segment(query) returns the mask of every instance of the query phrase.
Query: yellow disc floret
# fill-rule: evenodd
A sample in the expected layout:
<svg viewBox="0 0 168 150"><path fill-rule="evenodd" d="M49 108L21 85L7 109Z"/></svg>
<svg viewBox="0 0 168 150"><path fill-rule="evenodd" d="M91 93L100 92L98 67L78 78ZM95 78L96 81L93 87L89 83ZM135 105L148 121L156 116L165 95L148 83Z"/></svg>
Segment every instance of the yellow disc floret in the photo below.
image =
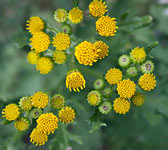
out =
<svg viewBox="0 0 168 150"><path fill-rule="evenodd" d="M7 118L5 119L11 121L15 120L19 117L20 113L20 111L18 105L14 104L10 104L6 106L5 107L2 111L2 117L3 117Z"/></svg>
<svg viewBox="0 0 168 150"><path fill-rule="evenodd" d="M71 22L75 24L80 23L83 19L83 11L78 8L79 7L74 7L73 9L69 11L68 16L68 17L70 21Z"/></svg>
<svg viewBox="0 0 168 150"><path fill-rule="evenodd" d="M29 52L27 56L27 61L28 59L29 64L37 64L37 62L39 55L36 53L32 51L30 52Z"/></svg>
<svg viewBox="0 0 168 150"><path fill-rule="evenodd" d="M64 105L64 97L62 95L58 94L57 94L53 96L51 100L51 106L54 108L59 109L57 108L62 108Z"/></svg>
<svg viewBox="0 0 168 150"><path fill-rule="evenodd" d="M141 48L137 47L135 48L131 51L130 56L131 60L135 63L141 63L145 60L146 56L147 56L145 51L143 47Z"/></svg>
<svg viewBox="0 0 168 150"><path fill-rule="evenodd" d="M33 16L35 17L32 17L28 20L26 26L27 24L27 28L25 29L29 30L30 33L33 34L37 32L42 31L44 28L44 24L43 20L39 17L37 16Z"/></svg>
<svg viewBox="0 0 168 150"><path fill-rule="evenodd" d="M110 68L107 72L105 76L105 78L109 84L113 85L114 84L118 84L122 79L122 72L118 69L114 68Z"/></svg>
<svg viewBox="0 0 168 150"><path fill-rule="evenodd" d="M74 109L71 108L71 107L65 106L67 107L64 107L60 110L58 116L59 114L59 120L64 123L66 124L72 122L75 118L75 113Z"/></svg>
<svg viewBox="0 0 168 150"><path fill-rule="evenodd" d="M31 100L34 107L41 108L45 108L48 104L48 95L47 94L40 91L37 92L33 95Z"/></svg>
<svg viewBox="0 0 168 150"><path fill-rule="evenodd" d="M142 89L146 91L150 91L155 88L156 84L155 76L152 74L146 74L142 75L139 79L139 84Z"/></svg>
<svg viewBox="0 0 168 150"><path fill-rule="evenodd" d="M48 134L52 133L50 132L54 133L54 132L58 127L58 120L57 116L52 113L45 113L47 114L42 114L37 120L37 128L40 128L41 129Z"/></svg>
<svg viewBox="0 0 168 150"><path fill-rule="evenodd" d="M108 10L106 9L107 7L104 1L103 3L102 0L94 0L90 3L89 8L90 14L95 17L100 17L104 15Z"/></svg>
<svg viewBox="0 0 168 150"><path fill-rule="evenodd" d="M66 61L66 53L65 52L60 50L56 50L53 54L52 56L55 63L60 64L64 64Z"/></svg>
<svg viewBox="0 0 168 150"><path fill-rule="evenodd" d="M135 94L136 88L136 83L135 85L134 81L132 81L129 79L125 80L123 80L118 83L117 86L117 88L118 94L121 96L119 97L130 98Z"/></svg>
<svg viewBox="0 0 168 150"><path fill-rule="evenodd" d="M116 98L113 103L114 103L113 106L113 108L115 112L120 114L124 114L128 112L129 112L131 106L129 101L127 99L123 98Z"/></svg>
<svg viewBox="0 0 168 150"><path fill-rule="evenodd" d="M19 118L21 119L16 120L14 124L15 128L19 131L24 131L28 129L29 128L29 124L28 120L24 118Z"/></svg>
<svg viewBox="0 0 168 150"><path fill-rule="evenodd" d="M108 16L103 16L97 20L96 23L96 29L99 34L99 35L104 36L115 36L116 31L117 33L116 29L118 28L116 25L116 23L115 18L111 18Z"/></svg>
<svg viewBox="0 0 168 150"><path fill-rule="evenodd" d="M69 48L71 40L70 42L70 38L68 34L64 33L59 33L57 34L56 35L53 39L53 42L52 42L54 46L55 48L56 46L56 50L67 50L65 49Z"/></svg>
<svg viewBox="0 0 168 150"><path fill-rule="evenodd" d="M144 104L144 100L145 98L143 94L138 92L131 98L133 105L138 106L142 106Z"/></svg>
<svg viewBox="0 0 168 150"><path fill-rule="evenodd" d="M67 75L66 80L66 87L69 88L70 91L72 91L72 88L75 92L78 91L79 92L80 91L79 88L83 89L84 87L85 89L85 84L86 82L83 76L80 72L76 70L74 70L70 71Z"/></svg>
<svg viewBox="0 0 168 150"><path fill-rule="evenodd" d="M32 104L31 97L25 96L27 97L22 97L19 102L19 104L20 108L24 111L28 111L31 110L32 106Z"/></svg>
<svg viewBox="0 0 168 150"><path fill-rule="evenodd" d="M93 106L99 105L102 99L102 96L100 92L96 90L94 91L92 91L88 94L87 99L89 104Z"/></svg>
<svg viewBox="0 0 168 150"><path fill-rule="evenodd" d="M68 14L66 10L61 8L59 9L57 9L54 14L54 17L56 21L61 22L65 22L67 19Z"/></svg>

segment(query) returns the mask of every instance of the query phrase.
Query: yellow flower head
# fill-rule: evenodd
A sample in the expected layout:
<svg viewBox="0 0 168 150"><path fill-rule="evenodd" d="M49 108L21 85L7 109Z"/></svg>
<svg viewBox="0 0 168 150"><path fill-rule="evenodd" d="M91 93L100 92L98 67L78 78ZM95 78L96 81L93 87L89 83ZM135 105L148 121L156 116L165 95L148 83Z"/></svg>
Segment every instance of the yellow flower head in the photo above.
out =
<svg viewBox="0 0 168 150"><path fill-rule="evenodd" d="M10 104L6 106L5 107L2 111L2 117L4 117L8 120L11 121L15 120L19 117L20 113L20 111L18 105L14 104Z"/></svg>
<svg viewBox="0 0 168 150"><path fill-rule="evenodd" d="M54 132L58 127L58 118L52 113L45 113L47 114L42 114L37 120L37 128L40 128L41 129L48 134L52 133L50 132L54 133Z"/></svg>
<svg viewBox="0 0 168 150"><path fill-rule="evenodd" d="M80 23L83 19L83 11L78 8L79 7L74 7L73 9L69 11L68 15L69 21L75 24Z"/></svg>
<svg viewBox="0 0 168 150"><path fill-rule="evenodd" d="M66 53L65 52L60 50L56 50L53 54L52 56L55 63L60 64L64 64L66 61Z"/></svg>
<svg viewBox="0 0 168 150"><path fill-rule="evenodd" d="M43 130L38 128L34 128L30 135L30 140L31 142L36 144L36 146L40 145L38 146L44 145L47 140L48 142L48 136Z"/></svg>
<svg viewBox="0 0 168 150"><path fill-rule="evenodd" d="M85 84L86 82L83 76L79 71L75 70L71 70L67 75L66 80L66 87L69 88L70 91L72 91L72 88L75 92L78 91L79 92L80 91L79 88L83 89L84 87L85 89Z"/></svg>
<svg viewBox="0 0 168 150"><path fill-rule="evenodd" d="M42 31L44 28L44 24L43 20L39 17L37 16L33 16L35 17L32 17L28 20L26 26L27 24L27 28L25 29L29 30L30 33L33 34L37 32Z"/></svg>
<svg viewBox="0 0 168 150"><path fill-rule="evenodd" d="M87 99L89 104L94 106L99 105L102 99L102 96L100 92L96 90L94 91L92 91L88 94Z"/></svg>
<svg viewBox="0 0 168 150"><path fill-rule="evenodd" d="M70 108L72 107L65 106L67 107L64 107L60 110L58 116L59 114L59 120L65 124L72 122L75 118L75 113L74 109Z"/></svg>
<svg viewBox="0 0 168 150"><path fill-rule="evenodd" d="M59 109L57 108L62 108L64 105L64 97L62 95L58 94L57 94L53 96L51 100L51 106L54 108Z"/></svg>
<svg viewBox="0 0 168 150"><path fill-rule="evenodd" d="M31 110L32 106L32 104L31 97L25 96L27 97L22 97L19 102L19 104L20 108L24 111L28 111Z"/></svg>
<svg viewBox="0 0 168 150"><path fill-rule="evenodd" d="M85 41L81 43L75 47L75 56L79 63L82 64L87 65L91 65L89 66L93 65L93 62L96 62L98 58L98 52L101 50L97 49L96 49L95 45L90 42L86 41Z"/></svg>
<svg viewBox="0 0 168 150"><path fill-rule="evenodd" d="M115 36L116 31L117 33L116 29L118 28L116 25L116 23L115 18L111 18L108 16L103 16L97 20L96 23L96 29L99 34L99 35L104 36Z"/></svg>
<svg viewBox="0 0 168 150"><path fill-rule="evenodd" d="M138 93L138 92L131 98L133 105L138 106L142 106L144 104L144 100L145 98L143 94L142 93Z"/></svg>
<svg viewBox="0 0 168 150"><path fill-rule="evenodd" d="M105 76L105 78L109 84L113 85L114 84L118 84L122 79L122 72L118 69L114 68L110 68L107 72Z"/></svg>
<svg viewBox="0 0 168 150"><path fill-rule="evenodd" d="M40 58L39 58L37 62L36 69L38 72L39 70L41 74L48 74L53 68L53 62L49 59L51 58L46 57L42 57Z"/></svg>
<svg viewBox="0 0 168 150"><path fill-rule="evenodd" d="M97 49L101 50L98 52L98 58L101 59L102 59L106 56L108 56L108 52L109 52L108 48L110 48L106 45L107 44L101 41L96 41L94 44L96 48Z"/></svg>
<svg viewBox="0 0 168 150"><path fill-rule="evenodd" d="M131 60L135 63L141 63L146 59L146 55L147 56L145 51L143 47L141 48L137 47L135 48L131 51L130 56Z"/></svg>
<svg viewBox="0 0 168 150"><path fill-rule="evenodd" d="M14 124L15 128L19 131L24 131L28 129L29 128L29 124L28 120L24 118L19 118L21 119L16 120Z"/></svg>
<svg viewBox="0 0 168 150"><path fill-rule="evenodd" d="M56 50L67 50L65 49L69 48L71 42L70 39L69 35L65 33L60 33L56 34L57 35L53 38L53 42L52 42L54 46L55 48L56 46Z"/></svg>
<svg viewBox="0 0 168 150"><path fill-rule="evenodd" d="M30 52L29 52L27 56L27 61L28 59L29 64L37 64L37 59L38 61L39 55L38 54L32 51Z"/></svg>
<svg viewBox="0 0 168 150"><path fill-rule="evenodd" d="M130 98L135 94L136 88L136 83L135 85L134 81L132 81L129 79L125 80L123 80L118 83L117 86L117 88L118 94L121 96L119 97Z"/></svg>
<svg viewBox="0 0 168 150"><path fill-rule="evenodd" d="M66 10L61 8L59 9L57 9L54 14L54 17L56 21L61 22L65 22L67 19L68 14Z"/></svg>
<svg viewBox="0 0 168 150"><path fill-rule="evenodd" d="M31 49L35 49L36 54L37 53L40 53L47 50L50 44L50 39L48 35L46 33L42 32L35 32L32 37L33 38L30 38L31 43L29 44L32 46Z"/></svg>
<svg viewBox="0 0 168 150"><path fill-rule="evenodd" d="M116 98L113 103L114 103L113 106L115 108L113 108L115 112L120 114L124 114L128 112L129 112L131 106L129 101L127 99L123 98L119 97L121 98Z"/></svg>
<svg viewBox="0 0 168 150"><path fill-rule="evenodd" d="M41 108L45 108L48 104L48 95L40 91L37 92L33 95L31 100L34 107Z"/></svg>
<svg viewBox="0 0 168 150"><path fill-rule="evenodd" d="M108 10L106 10L107 7L104 1L103 3L102 0L94 0L90 3L89 8L89 10L92 16L96 17L100 17L104 15Z"/></svg>
<svg viewBox="0 0 168 150"><path fill-rule="evenodd" d="M150 91L155 88L156 84L155 76L152 74L146 74L142 75L139 79L139 84L142 89L146 91Z"/></svg>

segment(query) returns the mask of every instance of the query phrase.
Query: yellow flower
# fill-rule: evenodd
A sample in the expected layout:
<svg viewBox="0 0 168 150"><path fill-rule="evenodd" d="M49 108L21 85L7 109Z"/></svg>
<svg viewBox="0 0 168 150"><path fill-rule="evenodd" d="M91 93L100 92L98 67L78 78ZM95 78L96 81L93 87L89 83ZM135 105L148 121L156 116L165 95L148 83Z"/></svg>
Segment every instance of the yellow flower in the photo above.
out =
<svg viewBox="0 0 168 150"><path fill-rule="evenodd" d="M116 23L115 18L111 18L108 16L103 16L97 20L96 23L96 29L99 34L99 35L104 36L115 36L116 31L117 33L116 29L118 28L116 25Z"/></svg>
<svg viewBox="0 0 168 150"><path fill-rule="evenodd" d="M27 22L29 22L25 25L27 25L27 28L25 29L29 30L30 33L33 34L37 32L42 31L44 28L44 24L43 20L39 17L37 16L33 16L35 17L31 17Z"/></svg>
<svg viewBox="0 0 168 150"><path fill-rule="evenodd" d="M101 59L102 59L106 56L108 56L108 52L109 52L108 48L110 48L106 45L107 44L101 41L96 41L94 44L96 48L100 50L98 53L98 58Z"/></svg>
<svg viewBox="0 0 168 150"><path fill-rule="evenodd" d="M20 111L18 105L14 104L10 104L6 106L5 107L2 111L2 117L4 117L8 120L11 121L15 120L19 117L20 113Z"/></svg>
<svg viewBox="0 0 168 150"><path fill-rule="evenodd" d="M146 91L150 91L155 88L156 84L155 76L152 74L146 74L142 75L139 79L139 84L142 89Z"/></svg>
<svg viewBox="0 0 168 150"><path fill-rule="evenodd" d="M110 68L107 72L105 76L105 78L109 84L113 85L114 84L118 84L122 79L122 72L118 69L114 68Z"/></svg>
<svg viewBox="0 0 168 150"><path fill-rule="evenodd" d="M66 53L65 52L60 50L56 50L53 54L52 56L55 63L60 64L64 64L66 61Z"/></svg>
<svg viewBox="0 0 168 150"><path fill-rule="evenodd" d="M48 104L48 95L40 91L37 92L33 95L31 100L34 107L41 108L45 108Z"/></svg>
<svg viewBox="0 0 168 150"><path fill-rule="evenodd" d="M88 94L87 99L89 104L94 106L99 105L102 99L102 96L100 92L96 90L94 91L92 91Z"/></svg>
<svg viewBox="0 0 168 150"><path fill-rule="evenodd" d="M114 101L113 108L114 106L114 111L117 113L121 114L125 114L125 113L129 112L131 106L129 101L127 99L123 98L119 97L121 98L116 98Z"/></svg>
<svg viewBox="0 0 168 150"><path fill-rule="evenodd" d="M85 41L81 43L75 47L75 56L79 63L82 64L87 65L91 65L89 66L93 65L93 62L96 62L98 58L98 52L101 50L97 49L96 49L95 45L90 42L86 41Z"/></svg>
<svg viewBox="0 0 168 150"><path fill-rule="evenodd" d="M21 119L16 120L14 124L15 128L19 131L24 131L28 129L29 128L29 124L28 120L24 118L19 118Z"/></svg>
<svg viewBox="0 0 168 150"><path fill-rule="evenodd" d="M133 105L138 106L142 106L144 104L144 100L145 98L143 94L142 93L138 93L138 92L131 98Z"/></svg>
<svg viewBox="0 0 168 150"><path fill-rule="evenodd" d="M60 110L58 116L59 114L59 120L64 123L66 124L72 122L75 118L75 113L74 109L71 108L71 107L65 106L67 107L64 107Z"/></svg>
<svg viewBox="0 0 168 150"><path fill-rule="evenodd" d="M31 49L35 49L36 54L37 53L40 53L47 50L50 44L50 39L48 35L46 33L42 32L35 32L32 37L33 38L30 38L31 43L29 44L32 46Z"/></svg>
<svg viewBox="0 0 168 150"><path fill-rule="evenodd" d="M71 22L75 24L80 23L83 19L83 11L78 8L79 7L74 7L73 9L69 11L68 16L68 17L70 21Z"/></svg>
<svg viewBox="0 0 168 150"><path fill-rule="evenodd" d="M48 134L52 133L50 132L54 133L54 132L58 127L58 120L57 116L52 113L45 113L47 114L42 114L37 120L37 128L40 128L41 129Z"/></svg>
<svg viewBox="0 0 168 150"><path fill-rule="evenodd" d="M29 64L37 64L37 62L39 55L36 53L32 51L30 52L29 52L27 56L27 61L28 59Z"/></svg>
<svg viewBox="0 0 168 150"><path fill-rule="evenodd" d="M72 88L75 92L78 91L79 92L80 91L79 88L83 89L84 87L85 89L85 84L86 82L83 76L79 71L75 70L71 70L67 75L66 80L66 87L69 88L70 91L72 91Z"/></svg>
<svg viewBox="0 0 168 150"><path fill-rule="evenodd" d="M64 105L64 97L62 95L58 94L57 94L53 96L51 100L51 106L54 108L59 109L57 108L62 108Z"/></svg>
<svg viewBox="0 0 168 150"><path fill-rule="evenodd" d="M69 48L71 42L70 39L69 35L65 33L60 33L56 34L57 35L53 38L53 42L52 42L54 46L55 48L56 46L56 50L67 50L65 49Z"/></svg>
<svg viewBox="0 0 168 150"><path fill-rule="evenodd" d="M92 16L96 17L100 17L104 15L108 10L106 10L107 7L104 1L103 3L102 0L94 0L90 3L89 8L89 10Z"/></svg>
<svg viewBox="0 0 168 150"><path fill-rule="evenodd" d="M135 48L131 51L130 56L131 60L135 63L141 63L146 59L146 55L147 56L145 51L143 47L141 48L137 47Z"/></svg>
<svg viewBox="0 0 168 150"><path fill-rule="evenodd" d="M36 146L40 145L38 146L44 145L47 140L48 142L48 136L43 130L38 128L34 128L30 135L30 140L31 142L36 144Z"/></svg>
<svg viewBox="0 0 168 150"><path fill-rule="evenodd" d="M41 74L48 74L53 68L53 62L49 59L51 58L46 57L42 57L40 58L39 58L37 62L36 69L38 72L39 70Z"/></svg>
<svg viewBox="0 0 168 150"><path fill-rule="evenodd" d="M67 19L68 14L66 10L61 8L59 9L57 9L54 14L54 17L56 21L61 22L65 22Z"/></svg>
<svg viewBox="0 0 168 150"><path fill-rule="evenodd" d="M27 111L31 110L32 106L32 104L31 97L25 96L27 97L22 97L19 102L20 107L23 111Z"/></svg>
<svg viewBox="0 0 168 150"><path fill-rule="evenodd" d="M132 81L129 79L125 80L123 80L118 83L117 86L117 88L118 94L121 96L119 97L130 98L135 94L136 88L136 83L135 85L134 81Z"/></svg>

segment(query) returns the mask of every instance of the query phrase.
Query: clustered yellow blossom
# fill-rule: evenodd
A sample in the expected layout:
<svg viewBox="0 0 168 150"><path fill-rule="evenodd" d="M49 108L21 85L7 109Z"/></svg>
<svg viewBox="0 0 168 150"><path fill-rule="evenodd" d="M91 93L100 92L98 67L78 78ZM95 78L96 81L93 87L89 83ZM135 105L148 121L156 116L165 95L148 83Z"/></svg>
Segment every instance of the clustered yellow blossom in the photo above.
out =
<svg viewBox="0 0 168 150"><path fill-rule="evenodd" d="M61 8L59 9L57 9L54 14L54 17L56 21L61 22L65 22L67 20L68 14L66 10Z"/></svg>
<svg viewBox="0 0 168 150"><path fill-rule="evenodd" d="M79 7L74 7L73 9L69 11L68 16L68 17L70 21L71 22L75 24L80 23L83 19L83 11L78 8Z"/></svg>
<svg viewBox="0 0 168 150"><path fill-rule="evenodd" d="M22 97L19 102L19 105L22 110L27 111L31 110L31 109L33 105L32 104L31 97L25 96L27 97Z"/></svg>
<svg viewBox="0 0 168 150"><path fill-rule="evenodd" d="M146 56L146 53L143 47L141 48L137 47L135 48L131 51L130 56L131 60L135 63L141 63L145 60Z"/></svg>
<svg viewBox="0 0 168 150"><path fill-rule="evenodd" d="M37 64L37 61L39 57L39 54L32 51L30 51L27 56L27 59L30 64Z"/></svg>
<svg viewBox="0 0 168 150"><path fill-rule="evenodd" d="M66 61L66 53L65 52L60 50L56 50L53 54L52 56L55 63L60 64L64 64Z"/></svg>
<svg viewBox="0 0 168 150"><path fill-rule="evenodd" d="M58 94L57 94L53 96L51 100L51 106L54 108L59 109L57 108L62 108L64 105L64 97L62 95Z"/></svg>
<svg viewBox="0 0 168 150"><path fill-rule="evenodd" d="M143 94L138 92L136 93L135 94L131 99L133 104L133 105L138 106L142 106L144 103L144 98L145 98Z"/></svg>
<svg viewBox="0 0 168 150"><path fill-rule="evenodd" d="M29 124L28 120L24 118L19 118L21 119L16 120L14 124L15 128L19 131L24 131L28 129L29 125Z"/></svg>
<svg viewBox="0 0 168 150"><path fill-rule="evenodd" d="M96 91L92 91L88 94L87 99L89 104L93 106L99 105L102 99L101 95L99 91L95 90Z"/></svg>

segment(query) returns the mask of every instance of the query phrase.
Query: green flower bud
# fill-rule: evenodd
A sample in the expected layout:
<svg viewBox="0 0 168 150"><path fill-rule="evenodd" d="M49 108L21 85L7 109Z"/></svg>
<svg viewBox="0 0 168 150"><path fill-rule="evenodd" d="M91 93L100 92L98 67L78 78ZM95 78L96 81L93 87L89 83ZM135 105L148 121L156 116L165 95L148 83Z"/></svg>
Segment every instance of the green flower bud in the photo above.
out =
<svg viewBox="0 0 168 150"><path fill-rule="evenodd" d="M93 85L96 90L100 90L100 89L104 88L104 86L105 84L103 79L98 79L94 81Z"/></svg>
<svg viewBox="0 0 168 150"><path fill-rule="evenodd" d="M70 35L71 33L72 35L72 27L68 24L66 24L62 26L61 30L62 32Z"/></svg>
<svg viewBox="0 0 168 150"><path fill-rule="evenodd" d="M102 96L100 92L96 90L95 90L93 91L92 91L88 94L87 99L89 104L93 106L99 105L102 99Z"/></svg>
<svg viewBox="0 0 168 150"><path fill-rule="evenodd" d="M62 108L64 105L64 97L62 95L58 94L57 94L53 96L51 100L51 106L54 108L59 109L57 108Z"/></svg>
<svg viewBox="0 0 168 150"><path fill-rule="evenodd" d="M42 113L42 109L34 108L33 108L30 113L30 116L35 119L37 119Z"/></svg>
<svg viewBox="0 0 168 150"><path fill-rule="evenodd" d="M138 73L137 69L135 68L137 67L129 67L127 70L127 75L131 77L135 77Z"/></svg>
<svg viewBox="0 0 168 150"><path fill-rule="evenodd" d="M112 92L112 88L105 88L103 91L103 96L107 98L111 96L113 91Z"/></svg>
<svg viewBox="0 0 168 150"><path fill-rule="evenodd" d="M103 102L98 108L99 110L102 114L107 114L111 112L112 110L112 104L108 101Z"/></svg>
<svg viewBox="0 0 168 150"><path fill-rule="evenodd" d="M59 22L61 22L61 23L66 21L67 20L68 14L66 10L61 8L59 9L57 9L54 14L54 19Z"/></svg>
<svg viewBox="0 0 168 150"><path fill-rule="evenodd" d="M123 68L127 68L130 64L131 60L130 62L130 57L127 55L123 55L119 57L118 62L119 66Z"/></svg>
<svg viewBox="0 0 168 150"><path fill-rule="evenodd" d="M141 69L142 73L152 73L154 69L154 65L152 61L147 60L146 62L141 65Z"/></svg>

